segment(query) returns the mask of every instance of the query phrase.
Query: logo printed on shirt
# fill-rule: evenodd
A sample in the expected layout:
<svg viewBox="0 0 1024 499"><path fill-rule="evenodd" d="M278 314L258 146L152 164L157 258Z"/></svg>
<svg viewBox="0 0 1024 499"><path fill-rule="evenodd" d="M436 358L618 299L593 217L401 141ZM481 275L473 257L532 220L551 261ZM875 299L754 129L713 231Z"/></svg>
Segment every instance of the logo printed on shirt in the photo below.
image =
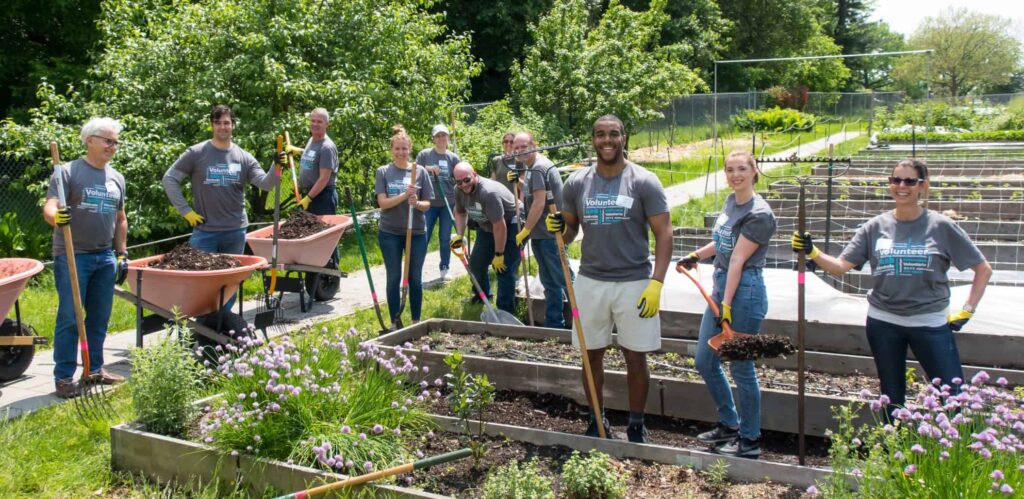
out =
<svg viewBox="0 0 1024 499"><path fill-rule="evenodd" d="M205 184L221 187L226 187L236 185L240 182L241 165L238 163L216 163L207 167L207 172Z"/></svg>
<svg viewBox="0 0 1024 499"><path fill-rule="evenodd" d="M76 208L102 215L115 213L120 196L120 192L116 184L108 181L107 185L97 184L91 187L87 187L83 189L83 199Z"/></svg>
<svg viewBox="0 0 1024 499"><path fill-rule="evenodd" d="M928 251L927 245L923 243L915 243L911 241L899 243L886 239L890 244L876 244L877 264L872 273L875 276L916 276L930 271L931 256ZM883 242L882 238L878 242Z"/></svg>
<svg viewBox="0 0 1024 499"><path fill-rule="evenodd" d="M618 223L628 218L628 208L622 204L619 194L598 194L584 199L584 205L583 223L597 225L610 225Z"/></svg>
<svg viewBox="0 0 1024 499"><path fill-rule="evenodd" d="M471 218L479 223L487 222L488 220L484 212L482 205L478 202L470 204L467 208L467 212Z"/></svg>
<svg viewBox="0 0 1024 499"><path fill-rule="evenodd" d="M307 149L303 154L300 160L300 169L304 170L313 169L316 164L316 151L311 149Z"/></svg>
<svg viewBox="0 0 1024 499"><path fill-rule="evenodd" d="M729 223L729 218L725 213L721 213L715 223L712 234L712 239L715 245L716 254L725 255L729 255L733 250L733 244L732 233L733 225Z"/></svg>

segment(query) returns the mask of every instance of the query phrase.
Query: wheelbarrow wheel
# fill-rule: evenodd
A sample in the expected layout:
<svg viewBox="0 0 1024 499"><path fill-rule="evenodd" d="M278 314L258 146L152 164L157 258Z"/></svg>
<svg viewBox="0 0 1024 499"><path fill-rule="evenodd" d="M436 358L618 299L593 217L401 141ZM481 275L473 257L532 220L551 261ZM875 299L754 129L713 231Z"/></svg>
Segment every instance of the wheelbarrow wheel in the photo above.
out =
<svg viewBox="0 0 1024 499"><path fill-rule="evenodd" d="M0 347L0 381L8 381L16 379L21 376L30 365L34 355L34 345L26 346L10 346ZM19 329L15 321L11 319L5 319L0 327L0 336L34 336L34 333L30 327L24 324Z"/></svg>
<svg viewBox="0 0 1024 499"><path fill-rule="evenodd" d="M227 310L222 310L202 317L199 320L202 324L222 334L229 335L233 332L234 337L248 336L250 332L246 329L249 324L239 315ZM200 356L202 360L208 360L215 365L219 356L226 352L223 348L219 353L215 347L224 347L222 343L198 333L193 333L193 339L197 348L201 350ZM220 324L218 328L218 315Z"/></svg>
<svg viewBox="0 0 1024 499"><path fill-rule="evenodd" d="M306 289L310 296L317 301L327 301L333 299L340 289L340 278L338 277L326 274L319 274L319 279L316 278L317 274L307 272L305 280ZM332 256L325 268L337 269L338 267L336 256Z"/></svg>

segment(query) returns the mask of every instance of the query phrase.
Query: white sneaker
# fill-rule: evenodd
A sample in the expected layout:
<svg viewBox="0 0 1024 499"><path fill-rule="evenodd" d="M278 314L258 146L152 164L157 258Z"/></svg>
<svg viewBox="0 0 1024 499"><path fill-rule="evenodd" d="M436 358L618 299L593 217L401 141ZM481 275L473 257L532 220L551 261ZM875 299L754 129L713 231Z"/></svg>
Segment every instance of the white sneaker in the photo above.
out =
<svg viewBox="0 0 1024 499"><path fill-rule="evenodd" d="M449 282L453 279L449 276L449 269L440 269L440 279L444 282Z"/></svg>

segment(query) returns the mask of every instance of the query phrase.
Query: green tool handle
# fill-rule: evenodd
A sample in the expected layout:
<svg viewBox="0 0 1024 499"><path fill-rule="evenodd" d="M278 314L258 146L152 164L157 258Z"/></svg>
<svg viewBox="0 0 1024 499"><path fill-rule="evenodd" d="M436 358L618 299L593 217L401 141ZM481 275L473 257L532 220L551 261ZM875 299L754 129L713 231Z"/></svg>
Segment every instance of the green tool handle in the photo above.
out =
<svg viewBox="0 0 1024 499"><path fill-rule="evenodd" d="M346 199L349 204L358 244L366 273L377 317L382 329L386 331L388 329L383 319L373 281L371 270L366 252L355 206L351 193L350 188L346 185L345 190Z"/></svg>

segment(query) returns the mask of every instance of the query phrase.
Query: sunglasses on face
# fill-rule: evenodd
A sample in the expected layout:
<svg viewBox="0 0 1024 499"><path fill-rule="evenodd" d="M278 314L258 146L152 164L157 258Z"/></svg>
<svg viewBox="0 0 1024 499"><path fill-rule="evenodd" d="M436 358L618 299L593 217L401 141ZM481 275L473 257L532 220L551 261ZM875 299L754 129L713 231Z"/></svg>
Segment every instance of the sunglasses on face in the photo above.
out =
<svg viewBox="0 0 1024 499"><path fill-rule="evenodd" d="M924 181L924 179L918 178L904 178L900 177L890 176L888 179L890 184L894 185L898 185L902 184L908 186L915 186Z"/></svg>
<svg viewBox="0 0 1024 499"><path fill-rule="evenodd" d="M502 143L505 144L510 144L514 142L511 140L502 140Z"/></svg>
<svg viewBox="0 0 1024 499"><path fill-rule="evenodd" d="M469 185L472 180L472 176L468 176L461 179L455 179L455 184L458 186L465 185Z"/></svg>
<svg viewBox="0 0 1024 499"><path fill-rule="evenodd" d="M101 136L97 135L90 135L93 137L101 139L107 147L116 147L120 145L120 141Z"/></svg>

